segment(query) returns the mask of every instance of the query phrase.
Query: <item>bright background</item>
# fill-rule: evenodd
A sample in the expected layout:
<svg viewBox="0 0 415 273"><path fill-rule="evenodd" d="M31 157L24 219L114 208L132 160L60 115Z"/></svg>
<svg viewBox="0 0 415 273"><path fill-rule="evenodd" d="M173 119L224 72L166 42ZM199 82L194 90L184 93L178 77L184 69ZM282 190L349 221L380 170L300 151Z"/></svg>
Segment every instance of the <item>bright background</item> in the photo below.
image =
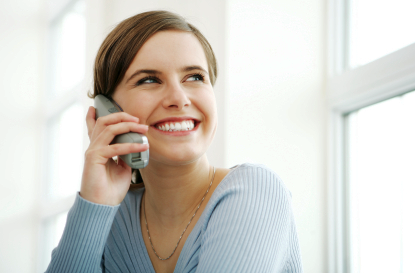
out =
<svg viewBox="0 0 415 273"><path fill-rule="evenodd" d="M218 61L219 75L215 88L218 108L219 126L215 139L208 153L211 163L216 166L229 167L245 162L264 163L277 172L291 191L303 263L305 272L314 273L329 272L332 252L330 246L330 221L329 182L330 118L327 79L331 70L329 62L330 27L327 23L330 3L338 0L201 0L197 1L179 0L157 0L149 1L127 0L85 0L85 7L79 7L86 15L86 50L80 55L85 66L74 72L73 77L66 78L68 67L51 70L51 65L59 56L65 59L65 54L48 51L51 42L48 30L51 14L56 15L61 8L71 1L23 0L0 0L0 89L3 106L1 110L0 163L0 272L43 272L48 259L43 252L55 246L65 222L65 211L73 201L73 195L65 196L79 187L81 173L75 169L82 161L63 163L65 155L82 156L88 144L84 122L87 106L94 102L86 96L92 82L92 67L97 50L107 33L120 21L134 14L153 9L164 9L179 13L200 29L212 45ZM384 46L376 51L366 49L371 55L359 51L359 44L367 37L363 29L351 24L352 36L349 57L344 67L358 67L415 41L408 39L393 39L399 46L388 46L379 41ZM61 134L63 141L52 145L59 153L53 156L44 151L57 134ZM361 21L371 4L363 2L361 12L352 14ZM46 180L63 177L60 186L48 185ZM83 142L83 151L71 149L70 142ZM58 98L64 88L77 90L66 97ZM68 105L68 111L55 117L58 109ZM86 78L72 86L71 80L81 77L84 72ZM73 123L67 116L77 117L80 123ZM64 48L68 41L61 46L62 50L83 50L75 48ZM70 22L82 25L75 15ZM68 62L76 66L77 59L69 59ZM47 94L50 89L56 90L57 94ZM44 120L54 116L46 126ZM59 81L51 81L55 74ZM79 33L72 33L75 40ZM67 137L69 132L78 132Z"/></svg>
<svg viewBox="0 0 415 273"><path fill-rule="evenodd" d="M91 82L93 59L102 40L116 23L132 15L146 10L163 8L179 13L197 26L207 38L213 47L219 63L219 75L215 90L218 103L219 129L209 153L211 164L228 167L248 161L262 163L276 171L282 178L292 193L294 207L305 272L324 272L326 262L325 173L324 58L324 18L325 2L321 0L293 1L241 1L231 0L187 1L87 0L90 5L88 21L94 23L95 30L87 36L87 61L92 65L85 70ZM47 2L39 0L2 1L0 6L1 12L0 88L3 105L1 120L2 125L0 171L2 175L0 187L0 272L34 272L38 258L36 254L40 244L38 237L37 209L41 204L39 188L41 183L40 143L42 139L40 119L43 95L48 75L45 69L45 31Z"/></svg>

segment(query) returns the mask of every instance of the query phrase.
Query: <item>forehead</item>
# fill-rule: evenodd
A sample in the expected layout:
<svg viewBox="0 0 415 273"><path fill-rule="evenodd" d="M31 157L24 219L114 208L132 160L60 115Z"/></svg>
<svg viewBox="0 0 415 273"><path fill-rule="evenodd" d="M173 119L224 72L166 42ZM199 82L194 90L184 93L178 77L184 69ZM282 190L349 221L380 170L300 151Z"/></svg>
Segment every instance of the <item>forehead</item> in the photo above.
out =
<svg viewBox="0 0 415 273"><path fill-rule="evenodd" d="M126 75L137 69L156 69L162 72L173 69L173 70L180 69L186 66L192 66L197 65L202 67L208 72L208 66L205 54L202 45L193 33L173 30L171 31L159 31L149 38L143 45L136 55L127 71Z"/></svg>

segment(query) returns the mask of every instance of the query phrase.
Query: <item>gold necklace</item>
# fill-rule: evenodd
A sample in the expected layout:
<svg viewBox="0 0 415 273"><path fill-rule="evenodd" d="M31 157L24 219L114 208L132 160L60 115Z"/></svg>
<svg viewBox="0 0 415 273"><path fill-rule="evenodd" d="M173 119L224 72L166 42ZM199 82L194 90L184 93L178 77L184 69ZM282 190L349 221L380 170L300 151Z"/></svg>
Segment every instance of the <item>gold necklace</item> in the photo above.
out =
<svg viewBox="0 0 415 273"><path fill-rule="evenodd" d="M212 184L215 176L215 167L213 167L213 174L212 179L208 188L198 206L195 212L191 218L189 222L182 233L172 253L166 258L161 258L157 253L152 243L148 227L147 218L146 220L145 203L145 195L143 195L143 206L145 222L148 236L150 243L151 246L155 255L161 260L166 260L170 258L175 252L181 240L183 235L187 229L197 212L204 200L211 187Z"/></svg>

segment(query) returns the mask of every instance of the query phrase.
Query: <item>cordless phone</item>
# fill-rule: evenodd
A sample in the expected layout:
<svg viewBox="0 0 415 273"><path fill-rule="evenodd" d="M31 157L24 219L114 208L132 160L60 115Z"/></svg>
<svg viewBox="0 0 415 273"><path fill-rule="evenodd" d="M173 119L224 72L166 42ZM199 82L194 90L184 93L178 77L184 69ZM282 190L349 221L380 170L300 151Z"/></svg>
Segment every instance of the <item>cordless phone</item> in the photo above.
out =
<svg viewBox="0 0 415 273"><path fill-rule="evenodd" d="M96 110L96 120L100 117L108 115L112 113L121 112L123 111L119 105L103 95L100 94L95 97L94 102L94 106ZM140 169L145 167L148 165L149 157L149 148L146 151L124 155L118 155L122 160L133 169ZM138 133L131 132L122 134L115 136L111 144L120 143L135 143L148 144L148 140L147 137Z"/></svg>

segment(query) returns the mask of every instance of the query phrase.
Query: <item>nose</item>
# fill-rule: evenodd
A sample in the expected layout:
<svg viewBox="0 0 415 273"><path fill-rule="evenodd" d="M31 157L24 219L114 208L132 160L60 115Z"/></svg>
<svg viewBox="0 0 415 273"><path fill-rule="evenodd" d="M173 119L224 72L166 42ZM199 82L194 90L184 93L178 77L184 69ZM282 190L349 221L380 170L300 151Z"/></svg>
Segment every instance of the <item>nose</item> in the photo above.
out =
<svg viewBox="0 0 415 273"><path fill-rule="evenodd" d="M178 83L175 83L168 86L165 97L163 101L163 107L167 109L174 109L181 110L185 107L191 105L191 102L182 86Z"/></svg>

